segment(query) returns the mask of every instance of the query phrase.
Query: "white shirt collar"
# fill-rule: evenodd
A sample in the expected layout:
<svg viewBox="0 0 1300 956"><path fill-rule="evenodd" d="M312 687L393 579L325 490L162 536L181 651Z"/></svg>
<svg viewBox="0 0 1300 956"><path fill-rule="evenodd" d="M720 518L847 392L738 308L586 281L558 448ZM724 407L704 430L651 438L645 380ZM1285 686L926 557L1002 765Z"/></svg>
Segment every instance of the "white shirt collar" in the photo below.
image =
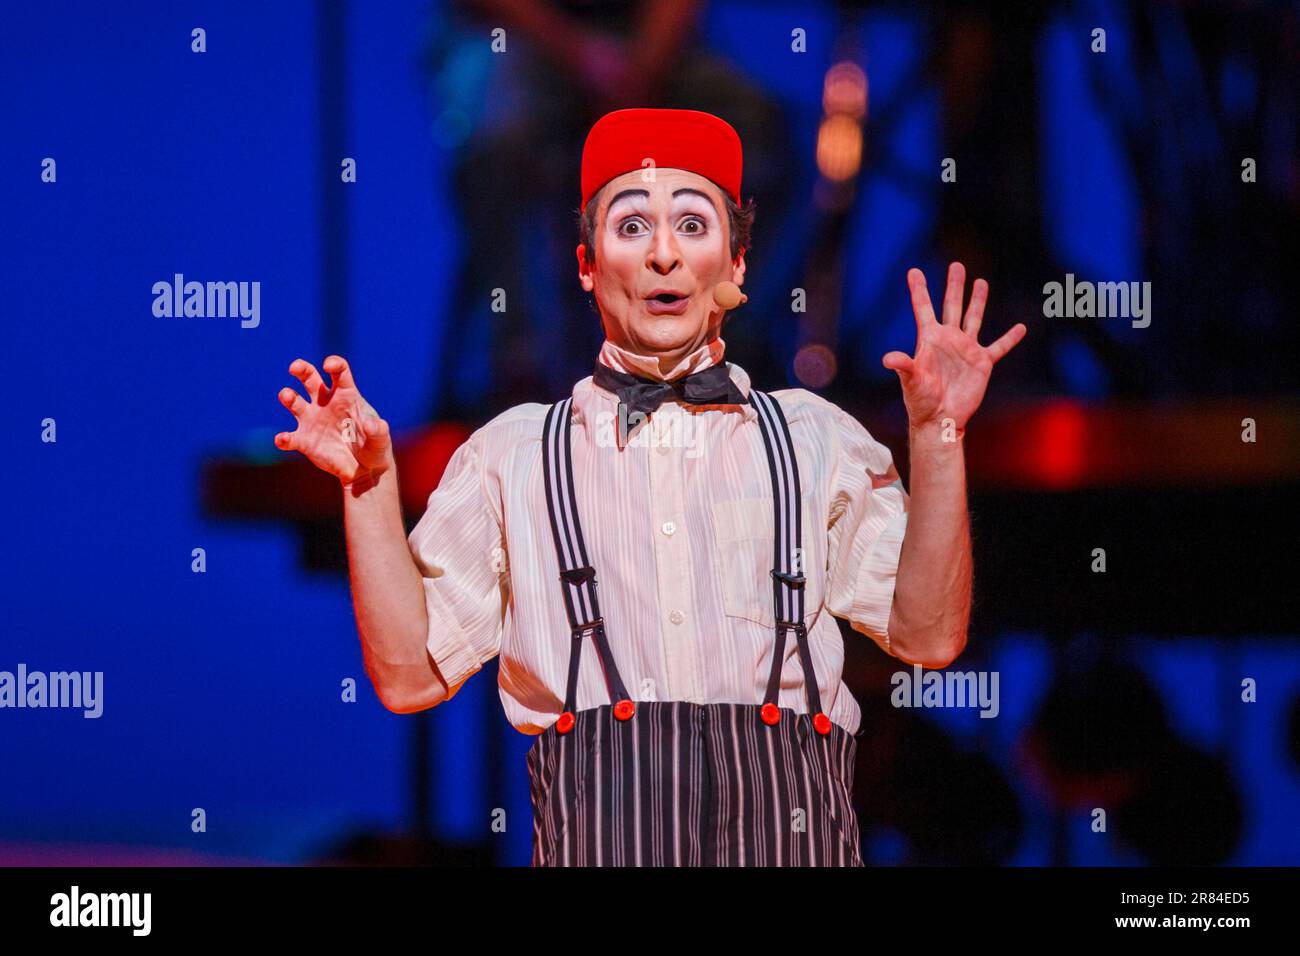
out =
<svg viewBox="0 0 1300 956"><path fill-rule="evenodd" d="M718 337L683 358L665 378L660 371L657 356L645 355L629 351L605 339L597 359L616 371L669 381L724 362L725 342ZM575 422L598 421L596 416L603 411L617 414L617 396L594 384L592 377L588 376L576 384L573 391L572 410L575 414ZM740 392L748 398L751 385L750 378L743 368L734 363L726 362L728 373ZM720 410L738 410L746 421L756 420L757 412L750 403L742 405L714 406ZM665 405L675 404L674 399L665 400Z"/></svg>
<svg viewBox="0 0 1300 956"><path fill-rule="evenodd" d="M671 381L721 363L725 350L725 342L719 336L681 359L667 375L661 374L658 356L638 354L605 339L597 359L614 370L660 380Z"/></svg>

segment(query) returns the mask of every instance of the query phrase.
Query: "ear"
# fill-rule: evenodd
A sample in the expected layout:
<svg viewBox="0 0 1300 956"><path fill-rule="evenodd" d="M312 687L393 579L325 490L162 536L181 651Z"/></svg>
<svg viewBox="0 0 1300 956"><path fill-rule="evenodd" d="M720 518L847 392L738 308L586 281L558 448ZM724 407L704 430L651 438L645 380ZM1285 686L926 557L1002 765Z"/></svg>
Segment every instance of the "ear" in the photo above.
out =
<svg viewBox="0 0 1300 956"><path fill-rule="evenodd" d="M585 244L579 243L576 248L576 254L579 265L579 281L584 291L589 293L593 291L594 287L594 281L592 275L592 266L587 260L586 255Z"/></svg>
<svg viewBox="0 0 1300 956"><path fill-rule="evenodd" d="M741 247L733 264L733 275L732 280L738 286L743 285L746 266L744 257L745 249Z"/></svg>

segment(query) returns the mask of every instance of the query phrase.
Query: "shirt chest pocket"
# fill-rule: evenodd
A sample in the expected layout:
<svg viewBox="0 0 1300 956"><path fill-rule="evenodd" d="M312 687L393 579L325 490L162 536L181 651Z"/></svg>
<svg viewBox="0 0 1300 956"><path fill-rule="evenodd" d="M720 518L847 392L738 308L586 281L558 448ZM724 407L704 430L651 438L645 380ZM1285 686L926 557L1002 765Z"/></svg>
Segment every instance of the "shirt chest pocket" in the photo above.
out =
<svg viewBox="0 0 1300 956"><path fill-rule="evenodd" d="M775 626L772 571L774 564L773 499L766 497L713 501L711 511L717 570L725 614L771 627ZM810 620L820 606L823 584L821 549L816 544L821 527L812 521L806 501L803 506L802 553L803 572L807 580L805 587L805 618Z"/></svg>

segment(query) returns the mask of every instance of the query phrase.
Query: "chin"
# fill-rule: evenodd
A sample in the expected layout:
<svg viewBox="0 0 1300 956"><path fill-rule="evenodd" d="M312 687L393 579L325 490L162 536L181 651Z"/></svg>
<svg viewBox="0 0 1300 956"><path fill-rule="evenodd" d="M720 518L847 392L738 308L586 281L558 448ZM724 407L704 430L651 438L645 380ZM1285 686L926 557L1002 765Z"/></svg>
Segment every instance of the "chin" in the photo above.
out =
<svg viewBox="0 0 1300 956"><path fill-rule="evenodd" d="M691 346L700 341L706 327L702 317L689 315L676 316L668 315L646 315L641 318L636 330L637 336L647 348L652 348L656 351L669 352Z"/></svg>

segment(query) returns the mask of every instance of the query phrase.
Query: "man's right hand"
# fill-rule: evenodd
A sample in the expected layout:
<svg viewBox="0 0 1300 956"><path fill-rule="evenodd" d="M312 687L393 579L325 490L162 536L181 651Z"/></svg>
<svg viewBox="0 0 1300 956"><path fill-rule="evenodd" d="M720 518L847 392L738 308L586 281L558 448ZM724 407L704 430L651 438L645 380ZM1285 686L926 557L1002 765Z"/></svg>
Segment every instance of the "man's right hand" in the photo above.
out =
<svg viewBox="0 0 1300 956"><path fill-rule="evenodd" d="M279 432L274 439L279 449L299 451L321 469L337 477L345 487L364 480L372 480L390 468L393 462L389 425L358 392L347 363L340 355L330 355L322 365L331 377L332 387L326 385L318 370L303 358L296 359L289 367L289 372L303 383L311 400L305 400L294 388L286 387L279 392L279 401L297 418L297 428L292 432Z"/></svg>

